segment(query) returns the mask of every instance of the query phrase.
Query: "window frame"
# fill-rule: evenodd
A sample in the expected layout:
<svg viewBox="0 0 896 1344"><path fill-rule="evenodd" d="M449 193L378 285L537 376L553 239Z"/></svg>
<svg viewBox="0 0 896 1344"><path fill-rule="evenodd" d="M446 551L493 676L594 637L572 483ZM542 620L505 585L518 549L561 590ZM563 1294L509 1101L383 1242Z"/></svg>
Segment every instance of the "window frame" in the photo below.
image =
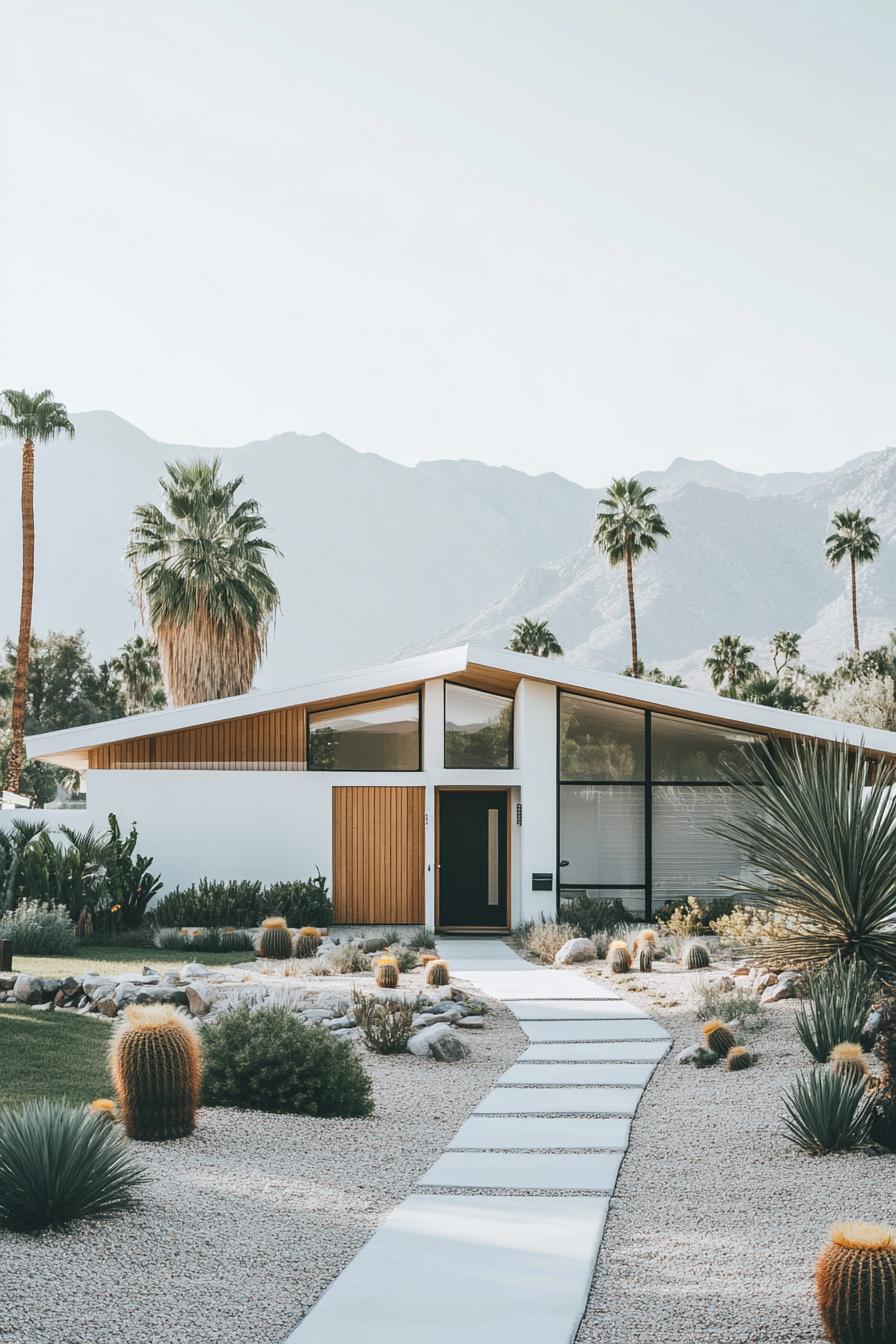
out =
<svg viewBox="0 0 896 1344"><path fill-rule="evenodd" d="M380 774L420 773L423 769L423 742L424 730L423 717L424 711L422 686L409 691L392 692L359 700L333 704L321 709L314 709L310 706L305 706L306 722L305 763L306 773L371 775ZM311 754L312 716L325 714L344 709L360 709L369 705L409 698L413 696L417 703L417 765L411 768L403 767L381 767L377 769L349 768L331 770L321 769L311 764Z"/></svg>
<svg viewBox="0 0 896 1344"><path fill-rule="evenodd" d="M443 682L442 709L442 728L443 768L447 770L502 771L514 769L515 725L515 695L505 695L499 692L489 691L482 687L469 685L446 678ZM447 695L449 686L463 690L485 695L508 702L511 708L511 717L509 735L508 765L475 766L465 765L449 765L447 761Z"/></svg>

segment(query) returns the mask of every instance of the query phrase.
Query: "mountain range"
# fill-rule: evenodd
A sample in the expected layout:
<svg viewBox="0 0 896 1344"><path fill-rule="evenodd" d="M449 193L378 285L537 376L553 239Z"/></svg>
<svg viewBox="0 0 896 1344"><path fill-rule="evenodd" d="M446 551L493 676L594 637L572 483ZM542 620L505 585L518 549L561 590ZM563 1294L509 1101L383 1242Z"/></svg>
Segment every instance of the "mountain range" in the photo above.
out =
<svg viewBox="0 0 896 1344"><path fill-rule="evenodd" d="M227 474L244 474L246 491L257 497L281 555L272 562L283 604L258 686L285 685L391 657L471 639L501 647L522 615L547 619L572 662L619 671L629 660L624 579L589 544L599 493L551 473L535 476L470 460L427 461L410 468L351 448L329 435L282 434L268 440L217 450L159 443L110 411L75 414L76 439L39 446L36 484L37 550L34 630L84 628L96 657L108 657L140 627L122 557L133 506L156 497L165 461L219 452ZM718 634L739 633L755 645L761 662L771 633L783 627L802 632L804 657L811 667L830 667L850 638L846 570L833 572L824 560L824 541L833 509L855 505L873 514L883 542L879 559L860 573L860 603L863 643L880 642L896 622L896 449L858 456L835 471L754 475L710 462L677 458L666 471L640 473L653 486L672 537L636 568L640 640L643 656L696 686L706 683L702 662ZM0 632L13 634L17 623L19 575L19 455L9 443L0 454Z"/></svg>

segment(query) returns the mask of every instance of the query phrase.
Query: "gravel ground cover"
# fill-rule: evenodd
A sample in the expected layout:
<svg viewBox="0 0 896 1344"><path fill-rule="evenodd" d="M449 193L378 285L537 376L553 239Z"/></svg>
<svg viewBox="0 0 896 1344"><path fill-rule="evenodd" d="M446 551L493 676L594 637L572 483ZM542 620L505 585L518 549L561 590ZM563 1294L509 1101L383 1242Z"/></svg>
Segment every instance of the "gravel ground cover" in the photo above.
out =
<svg viewBox="0 0 896 1344"><path fill-rule="evenodd" d="M764 1007L757 1030L742 1038L759 1057L755 1067L730 1075L718 1065L704 1070L676 1064L676 1054L699 1039L700 1026L693 1009L693 975L662 970L612 979L616 988L651 1012L673 1035L672 1048L653 1076L639 1107L611 1207L585 1318L576 1337L580 1344L640 1344L647 1337L669 1344L823 1344L814 1298L814 1267L831 1223L843 1217L892 1223L896 1214L896 1159L891 1155L852 1153L810 1157L784 1139L782 1094L797 1072L812 1062L795 1034L793 1001Z"/></svg>
<svg viewBox="0 0 896 1344"><path fill-rule="evenodd" d="M360 1050L374 1082L375 1115L361 1120L321 1119L204 1108L194 1137L168 1144L139 1146L151 1179L137 1212L32 1238L0 1232L4 1287L0 1339L5 1344L107 1344L117 1340L171 1344L275 1343L284 1337L440 1153L464 1119L526 1045L516 1020L501 1006L493 1003L484 1030L469 1034L472 1058L452 1065L405 1055L384 1057ZM382 1286L385 1293L401 1292L400 1265L393 1282Z"/></svg>

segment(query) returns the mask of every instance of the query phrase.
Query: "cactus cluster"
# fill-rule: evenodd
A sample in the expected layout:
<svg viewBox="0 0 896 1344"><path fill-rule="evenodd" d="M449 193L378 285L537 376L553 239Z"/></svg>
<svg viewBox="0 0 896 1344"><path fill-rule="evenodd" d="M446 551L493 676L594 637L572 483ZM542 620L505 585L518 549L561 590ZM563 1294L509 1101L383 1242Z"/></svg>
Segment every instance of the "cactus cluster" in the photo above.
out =
<svg viewBox="0 0 896 1344"><path fill-rule="evenodd" d="M618 939L611 942L607 951L607 965L612 974L625 974L631 970L631 955L625 941Z"/></svg>
<svg viewBox="0 0 896 1344"><path fill-rule="evenodd" d="M683 966L688 970L704 969L710 965L710 959L708 951L704 943L694 938L685 944L682 955Z"/></svg>
<svg viewBox="0 0 896 1344"><path fill-rule="evenodd" d="M714 1019L704 1024L703 1033L706 1045L720 1058L725 1058L736 1045L735 1037L725 1023L719 1019Z"/></svg>
<svg viewBox="0 0 896 1344"><path fill-rule="evenodd" d="M195 1127L200 1085L201 1063L195 1023L170 1005L129 1006L125 1010L113 1039L110 1056L110 1068L118 1096L122 1121L129 1137L141 1140L166 1140L184 1137L192 1133Z"/></svg>
<svg viewBox="0 0 896 1344"><path fill-rule="evenodd" d="M730 1071L739 1071L750 1067L753 1062L753 1058L750 1052L746 1047L734 1045L729 1049L725 1058L726 1067Z"/></svg>
<svg viewBox="0 0 896 1344"><path fill-rule="evenodd" d="M288 959L292 952L292 941L286 920L278 916L265 919L261 925L261 933L258 949L258 955L263 958L283 960Z"/></svg>
<svg viewBox="0 0 896 1344"><path fill-rule="evenodd" d="M844 1042L834 1046L830 1053L829 1062L831 1072L838 1074L848 1074L865 1077L868 1073L868 1068L860 1045L853 1042Z"/></svg>
<svg viewBox="0 0 896 1344"><path fill-rule="evenodd" d="M450 980L448 963L439 957L427 962L426 971L426 983L431 986L440 987L448 985Z"/></svg>
<svg viewBox="0 0 896 1344"><path fill-rule="evenodd" d="M826 1337L833 1344L881 1344L896 1337L896 1230L885 1226L855 1222L842 1222L832 1226L830 1243L821 1254L816 1269L817 1301Z"/></svg>
<svg viewBox="0 0 896 1344"><path fill-rule="evenodd" d="M390 989L397 988L399 981L399 969L397 959L393 956L387 955L378 958L375 963L375 982L378 987Z"/></svg>

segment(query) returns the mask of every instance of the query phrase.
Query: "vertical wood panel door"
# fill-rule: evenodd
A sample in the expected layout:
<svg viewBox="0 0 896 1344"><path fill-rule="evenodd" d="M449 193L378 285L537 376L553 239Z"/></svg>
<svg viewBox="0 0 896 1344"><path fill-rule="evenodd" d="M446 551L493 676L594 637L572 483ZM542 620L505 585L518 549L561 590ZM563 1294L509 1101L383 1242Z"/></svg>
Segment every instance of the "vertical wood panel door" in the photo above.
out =
<svg viewBox="0 0 896 1344"><path fill-rule="evenodd" d="M334 922L338 924L422 924L424 920L424 787L411 786L337 786L333 788L333 888Z"/></svg>

